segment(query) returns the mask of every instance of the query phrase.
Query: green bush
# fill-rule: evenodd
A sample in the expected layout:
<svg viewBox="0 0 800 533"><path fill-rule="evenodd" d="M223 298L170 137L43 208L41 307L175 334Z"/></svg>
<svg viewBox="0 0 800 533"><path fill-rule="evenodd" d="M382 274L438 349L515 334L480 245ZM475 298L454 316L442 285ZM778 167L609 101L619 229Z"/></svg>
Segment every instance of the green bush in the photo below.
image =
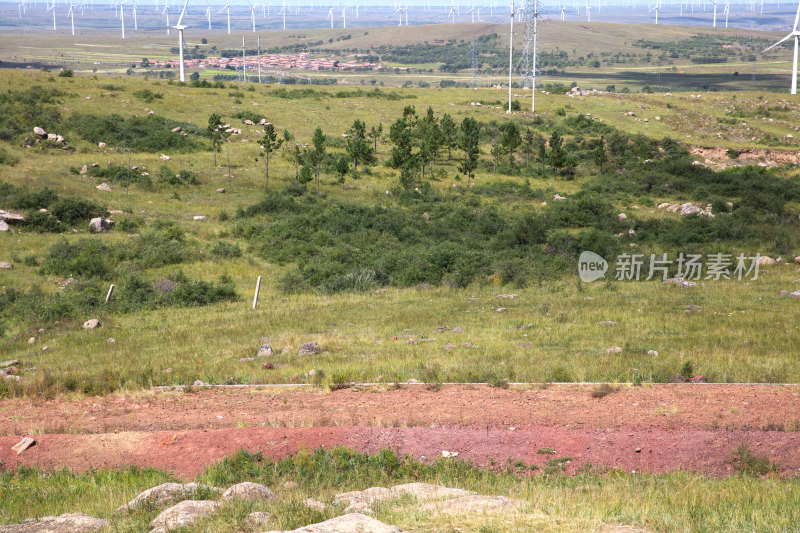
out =
<svg viewBox="0 0 800 533"><path fill-rule="evenodd" d="M61 198L52 205L50 210L53 215L64 224L71 225L90 220L91 218L108 216L106 208L90 200L75 196Z"/></svg>
<svg viewBox="0 0 800 533"><path fill-rule="evenodd" d="M156 115L125 118L117 114L100 115L76 113L67 119L66 126L87 141L94 143L103 142L137 152L193 152L208 149L203 143L197 140L197 136L204 133L196 125L172 120ZM177 127L181 127L181 132L171 131ZM193 135L182 135L188 133Z"/></svg>

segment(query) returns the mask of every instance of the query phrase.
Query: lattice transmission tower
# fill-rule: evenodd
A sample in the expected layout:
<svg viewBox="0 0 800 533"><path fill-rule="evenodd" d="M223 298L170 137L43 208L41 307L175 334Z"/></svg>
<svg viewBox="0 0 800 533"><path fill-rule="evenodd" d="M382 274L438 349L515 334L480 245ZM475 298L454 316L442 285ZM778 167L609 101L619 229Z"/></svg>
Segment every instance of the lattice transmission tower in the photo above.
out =
<svg viewBox="0 0 800 533"><path fill-rule="evenodd" d="M535 111L535 93L537 62L539 4L538 0L524 0L522 11L524 17L525 25L524 44L519 68L522 79L522 86L527 89L531 89L532 94L531 103L531 111Z"/></svg>

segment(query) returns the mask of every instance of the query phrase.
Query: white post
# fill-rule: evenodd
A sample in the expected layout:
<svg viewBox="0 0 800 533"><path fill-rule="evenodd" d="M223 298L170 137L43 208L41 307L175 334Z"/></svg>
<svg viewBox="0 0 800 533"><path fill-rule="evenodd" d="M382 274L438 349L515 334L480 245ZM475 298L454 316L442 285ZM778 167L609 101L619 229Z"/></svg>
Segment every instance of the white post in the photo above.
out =
<svg viewBox="0 0 800 533"><path fill-rule="evenodd" d="M509 56L509 70L508 93L508 114L512 113L511 112L512 99L512 85L513 51L513 24L515 15L514 8L514 0L512 0L511 6L510 29Z"/></svg>
<svg viewBox="0 0 800 533"><path fill-rule="evenodd" d="M114 290L114 286L115 285L111 284L108 291L107 295L105 299L105 303L107 303L110 301L112 294Z"/></svg>
<svg viewBox="0 0 800 533"><path fill-rule="evenodd" d="M253 310L255 310L257 306L258 303L260 288L262 276L258 276L256 285L252 307Z"/></svg>

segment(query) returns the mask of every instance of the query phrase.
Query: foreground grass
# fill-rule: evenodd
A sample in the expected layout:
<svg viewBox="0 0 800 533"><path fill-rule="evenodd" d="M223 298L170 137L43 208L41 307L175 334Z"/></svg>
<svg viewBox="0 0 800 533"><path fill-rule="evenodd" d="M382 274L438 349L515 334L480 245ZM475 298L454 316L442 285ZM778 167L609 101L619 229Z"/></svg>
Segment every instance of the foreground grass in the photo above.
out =
<svg viewBox="0 0 800 533"><path fill-rule="evenodd" d="M291 529L341 514L342 507L332 507L323 513L310 510L300 503L309 496L327 502L335 493L416 481L432 482L488 494L507 495L529 503L520 513L473 515L444 515L419 510L413 499L405 498L377 505L376 518L412 531L437 532L508 532L530 529L541 531L592 531L607 523L639 525L657 531L796 531L800 514L800 486L798 479L758 478L739 475L720 480L683 472L662 475L631 474L615 471L599 473L587 470L572 477L561 474L557 470L529 475L525 465L510 465L503 470L485 471L459 460L439 460L430 466L386 450L375 456L361 455L343 448L325 451L301 452L295 457L274 461L242 451L206 469L195 481L223 487L242 481L256 481L272 487L280 499L274 502L228 502L219 513L204 519L185 531L242 531L245 518L252 511L272 512L271 529ZM126 516L114 515L114 510L145 488L173 479L163 472L130 468L118 472L94 471L78 474L62 471L46 473L30 468L0 475L0 523L14 523L26 518L78 511L112 520L112 531L143 531L160 509L146 508ZM284 488L284 481L296 481L297 488Z"/></svg>

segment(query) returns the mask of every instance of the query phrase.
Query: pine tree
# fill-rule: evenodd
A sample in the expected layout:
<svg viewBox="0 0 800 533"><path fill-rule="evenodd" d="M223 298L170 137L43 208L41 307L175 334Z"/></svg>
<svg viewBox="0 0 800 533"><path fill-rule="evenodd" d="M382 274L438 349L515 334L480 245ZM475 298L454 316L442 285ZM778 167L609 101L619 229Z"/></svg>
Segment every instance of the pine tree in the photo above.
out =
<svg viewBox="0 0 800 533"><path fill-rule="evenodd" d="M265 190L268 191L269 175L269 164L270 154L275 151L278 150L283 143L283 138L279 139L274 127L274 125L268 123L264 127L264 136L257 142L261 146L261 150L259 157L263 158L265 163L265 173L266 177ZM258 156L255 160L258 161Z"/></svg>
<svg viewBox="0 0 800 533"><path fill-rule="evenodd" d="M471 180L474 176L474 172L478 165L480 134L480 125L474 118L468 117L461 122L461 148L465 154L465 158L458 168L460 172L468 177L468 189L470 186Z"/></svg>

